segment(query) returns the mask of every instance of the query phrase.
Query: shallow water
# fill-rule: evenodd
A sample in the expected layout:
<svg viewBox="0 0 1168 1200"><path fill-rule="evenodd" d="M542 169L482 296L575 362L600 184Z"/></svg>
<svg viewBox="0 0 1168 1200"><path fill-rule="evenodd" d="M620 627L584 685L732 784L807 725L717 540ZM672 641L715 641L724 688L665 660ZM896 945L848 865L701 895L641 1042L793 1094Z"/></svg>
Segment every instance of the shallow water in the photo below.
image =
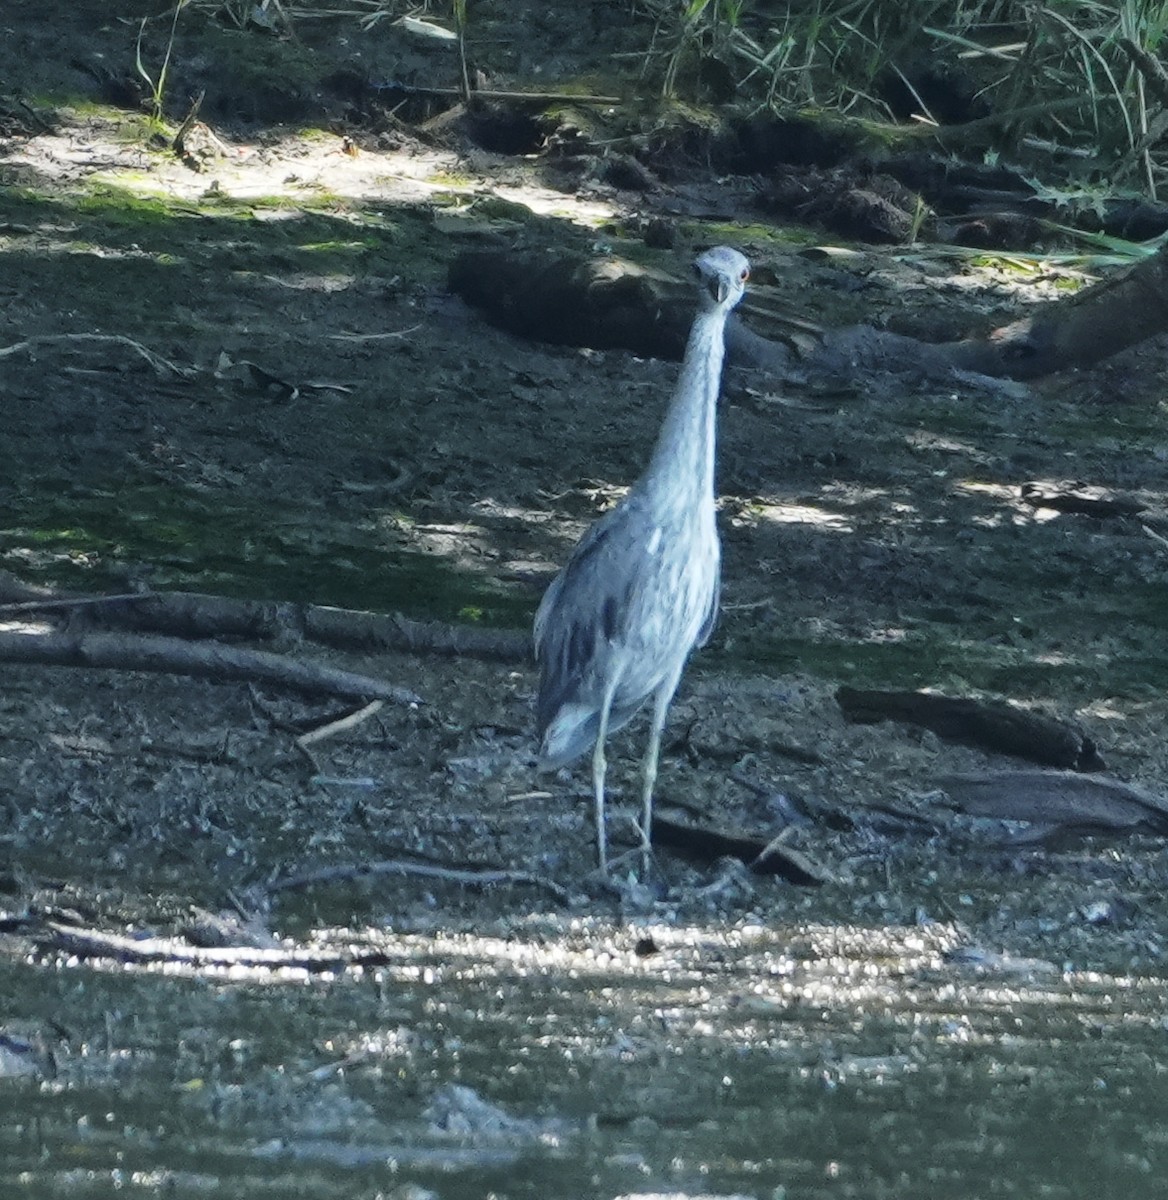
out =
<svg viewBox="0 0 1168 1200"><path fill-rule="evenodd" d="M384 965L321 978L299 971L148 969L62 960L7 962L0 968L12 1076L0 1081L0 1196L96 1196L112 1193L178 1196L543 1196L697 1195L914 1197L1154 1195L1168 1155L1163 1110L1166 987L1161 979L1077 973L1034 960L950 961L960 936L950 927L867 929L828 926L697 928L539 920L499 937L324 930L312 944L375 951Z"/></svg>

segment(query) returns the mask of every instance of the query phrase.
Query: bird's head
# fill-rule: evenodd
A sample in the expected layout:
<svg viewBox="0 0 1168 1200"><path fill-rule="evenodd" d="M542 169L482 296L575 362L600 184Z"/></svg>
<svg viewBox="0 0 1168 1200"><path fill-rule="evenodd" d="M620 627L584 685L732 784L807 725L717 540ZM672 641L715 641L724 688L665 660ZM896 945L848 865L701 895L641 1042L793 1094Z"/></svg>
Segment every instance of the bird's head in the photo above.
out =
<svg viewBox="0 0 1168 1200"><path fill-rule="evenodd" d="M725 245L708 249L695 260L694 269L699 285L703 306L731 308L742 298L750 271L749 261L739 252Z"/></svg>

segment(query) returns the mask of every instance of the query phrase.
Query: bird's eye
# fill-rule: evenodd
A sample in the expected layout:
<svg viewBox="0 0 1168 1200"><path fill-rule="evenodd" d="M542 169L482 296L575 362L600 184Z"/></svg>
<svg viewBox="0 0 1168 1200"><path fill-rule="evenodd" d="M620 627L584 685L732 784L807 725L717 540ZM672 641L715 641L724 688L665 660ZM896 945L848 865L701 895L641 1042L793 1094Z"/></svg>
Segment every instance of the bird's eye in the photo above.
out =
<svg viewBox="0 0 1168 1200"><path fill-rule="evenodd" d="M743 268L740 273L740 282L745 283L749 279L750 273L749 268Z"/></svg>

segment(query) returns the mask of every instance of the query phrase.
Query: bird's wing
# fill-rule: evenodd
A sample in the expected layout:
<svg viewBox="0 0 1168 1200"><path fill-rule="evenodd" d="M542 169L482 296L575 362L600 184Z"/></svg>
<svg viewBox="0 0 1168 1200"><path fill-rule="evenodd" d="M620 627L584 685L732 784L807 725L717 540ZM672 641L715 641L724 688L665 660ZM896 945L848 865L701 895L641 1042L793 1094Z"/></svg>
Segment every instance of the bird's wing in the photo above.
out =
<svg viewBox="0 0 1168 1200"><path fill-rule="evenodd" d="M541 685L537 707L540 726L544 729L561 705L568 700L590 675L601 677L607 674L601 659L615 652L614 644L624 629L629 606L635 601L638 576L637 567L653 530L640 497L633 496L603 517L589 529L558 576L549 587L537 612L534 629L536 657L541 667Z"/></svg>
<svg viewBox="0 0 1168 1200"><path fill-rule="evenodd" d="M719 613L720 595L720 561L715 567L714 585L709 603L709 607L694 643L695 648L700 648L706 645L717 623Z"/></svg>
<svg viewBox="0 0 1168 1200"><path fill-rule="evenodd" d="M545 645L552 637L562 637L567 628L582 620L594 620L599 616L611 623L616 615L610 602L618 591L627 598L627 582L634 574L630 569L635 548L629 535L643 507L639 497L630 495L619 505L598 519L585 533L574 549L569 560L548 587L536 613L533 634L537 661L545 658ZM567 596L567 608L560 601Z"/></svg>

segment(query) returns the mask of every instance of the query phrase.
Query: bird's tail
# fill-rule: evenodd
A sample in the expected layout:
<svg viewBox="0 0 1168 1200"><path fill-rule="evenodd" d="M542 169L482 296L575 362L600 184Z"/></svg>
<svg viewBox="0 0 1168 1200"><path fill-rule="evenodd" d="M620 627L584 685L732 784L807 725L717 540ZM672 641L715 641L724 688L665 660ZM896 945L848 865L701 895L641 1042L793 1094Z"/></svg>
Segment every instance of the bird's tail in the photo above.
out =
<svg viewBox="0 0 1168 1200"><path fill-rule="evenodd" d="M541 770L555 770L570 763L593 749L599 729L599 712L594 706L568 703L561 706L541 734L537 767ZM608 730L610 734L625 725L640 708L640 704L619 707L615 704L609 714Z"/></svg>

